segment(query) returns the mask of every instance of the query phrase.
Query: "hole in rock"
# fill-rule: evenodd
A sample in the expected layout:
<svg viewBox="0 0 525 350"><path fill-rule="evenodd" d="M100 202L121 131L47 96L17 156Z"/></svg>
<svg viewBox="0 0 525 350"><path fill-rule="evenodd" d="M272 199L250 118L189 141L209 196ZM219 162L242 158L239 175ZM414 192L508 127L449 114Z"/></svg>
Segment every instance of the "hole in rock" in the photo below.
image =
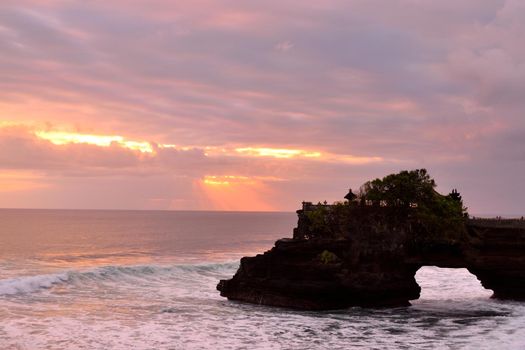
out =
<svg viewBox="0 0 525 350"><path fill-rule="evenodd" d="M461 300L470 299L489 298L493 294L492 290L488 290L483 287L478 279L465 268L441 268L434 266L423 266L416 273L415 278L421 289L421 294L419 300Z"/></svg>

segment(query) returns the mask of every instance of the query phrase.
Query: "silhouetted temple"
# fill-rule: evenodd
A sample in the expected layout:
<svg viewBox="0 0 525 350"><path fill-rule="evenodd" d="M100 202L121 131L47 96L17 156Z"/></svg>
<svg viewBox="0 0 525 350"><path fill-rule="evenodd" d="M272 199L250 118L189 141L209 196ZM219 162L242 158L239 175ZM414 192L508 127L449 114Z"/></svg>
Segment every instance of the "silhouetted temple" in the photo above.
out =
<svg viewBox="0 0 525 350"><path fill-rule="evenodd" d="M327 205L303 202L302 209L298 210L298 224L294 230L293 239L280 239L271 250L253 257L242 258L239 269L232 279L220 281L217 287L221 294L230 299L260 304L314 310L344 308L351 306L396 306L409 305L409 301L420 297L420 288L415 279L416 272L423 266L434 266L452 268L466 268L479 279L485 288L493 290L495 298L525 300L525 221L519 220L469 219L463 215L436 218L422 224L418 206L408 207L361 205L364 201L352 202L357 198L351 190L345 197L349 202ZM462 201L456 189L451 195L437 197L435 201L457 200Z"/></svg>
<svg viewBox="0 0 525 350"><path fill-rule="evenodd" d="M351 187L349 190L349 192L343 197L349 201L352 201L356 199L357 197L352 191Z"/></svg>

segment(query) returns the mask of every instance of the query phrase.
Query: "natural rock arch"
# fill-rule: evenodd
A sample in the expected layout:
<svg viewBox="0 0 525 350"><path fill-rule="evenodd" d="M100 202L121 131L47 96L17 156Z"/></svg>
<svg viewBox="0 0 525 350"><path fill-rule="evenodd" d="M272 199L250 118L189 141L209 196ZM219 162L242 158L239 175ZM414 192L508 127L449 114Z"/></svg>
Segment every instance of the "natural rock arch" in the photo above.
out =
<svg viewBox="0 0 525 350"><path fill-rule="evenodd" d="M525 227L511 227L512 222L487 223L474 221L468 223L469 241L460 248L439 246L420 254L408 254L403 250L391 250L390 242L376 250L367 244L358 244L351 240L308 240L286 239L279 240L271 250L251 258L243 257L238 271L232 279L221 281L218 286L222 296L232 299L268 305L314 310L345 308L352 306L400 306L409 305L409 301L418 299L421 289L415 279L416 272L423 266L434 266L450 268L466 268L479 279L483 287L494 291L493 297L503 299L525 300L525 257L523 253L525 246ZM329 261L319 258L329 252L336 257Z"/></svg>
<svg viewBox="0 0 525 350"><path fill-rule="evenodd" d="M445 268L427 265L422 267L416 272L415 279L421 289L420 298L417 300L424 299L428 300L457 299L487 298L493 295L493 291L483 287L477 277L464 268ZM469 294L460 294L465 292Z"/></svg>
<svg viewBox="0 0 525 350"><path fill-rule="evenodd" d="M424 170L406 171L366 183L356 200L331 205L303 202L303 208L297 211L299 220L292 239L280 239L271 250L253 257L242 258L238 272L229 280L221 280L217 288L226 298L261 304L313 310L344 308L352 306L396 306L409 305L409 301L419 298L421 289L415 279L416 272L423 266L435 266L447 268L466 268L479 279L483 287L494 291L493 298L525 300L525 223L521 220L481 219L467 219L459 193L454 191L446 197L434 191L435 183Z"/></svg>

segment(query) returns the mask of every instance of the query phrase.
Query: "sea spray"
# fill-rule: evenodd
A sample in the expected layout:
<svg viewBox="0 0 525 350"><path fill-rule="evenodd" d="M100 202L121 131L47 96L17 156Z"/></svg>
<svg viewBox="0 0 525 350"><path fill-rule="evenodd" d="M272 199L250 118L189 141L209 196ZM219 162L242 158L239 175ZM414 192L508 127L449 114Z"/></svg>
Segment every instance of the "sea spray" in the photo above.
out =
<svg viewBox="0 0 525 350"><path fill-rule="evenodd" d="M44 289L48 289L58 284L75 284L80 287L83 282L122 282L137 283L141 282L150 283L161 281L163 277L168 277L184 279L190 279L192 276L199 275L215 278L222 272L226 275L238 266L237 262L229 263L193 264L184 264L171 266L153 265L121 266L104 266L95 268L80 270L72 270L64 271L52 274L29 275L6 279L0 279L0 296L4 296L37 292Z"/></svg>

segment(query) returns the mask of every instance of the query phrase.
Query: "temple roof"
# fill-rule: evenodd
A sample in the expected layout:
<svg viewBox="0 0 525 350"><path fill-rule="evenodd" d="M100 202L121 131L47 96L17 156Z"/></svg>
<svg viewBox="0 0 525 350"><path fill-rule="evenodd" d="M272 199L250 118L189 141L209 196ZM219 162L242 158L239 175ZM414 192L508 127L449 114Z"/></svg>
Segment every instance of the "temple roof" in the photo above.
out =
<svg viewBox="0 0 525 350"><path fill-rule="evenodd" d="M357 197L352 191L350 187L348 194L347 194L343 197L349 201L351 201L357 198Z"/></svg>

